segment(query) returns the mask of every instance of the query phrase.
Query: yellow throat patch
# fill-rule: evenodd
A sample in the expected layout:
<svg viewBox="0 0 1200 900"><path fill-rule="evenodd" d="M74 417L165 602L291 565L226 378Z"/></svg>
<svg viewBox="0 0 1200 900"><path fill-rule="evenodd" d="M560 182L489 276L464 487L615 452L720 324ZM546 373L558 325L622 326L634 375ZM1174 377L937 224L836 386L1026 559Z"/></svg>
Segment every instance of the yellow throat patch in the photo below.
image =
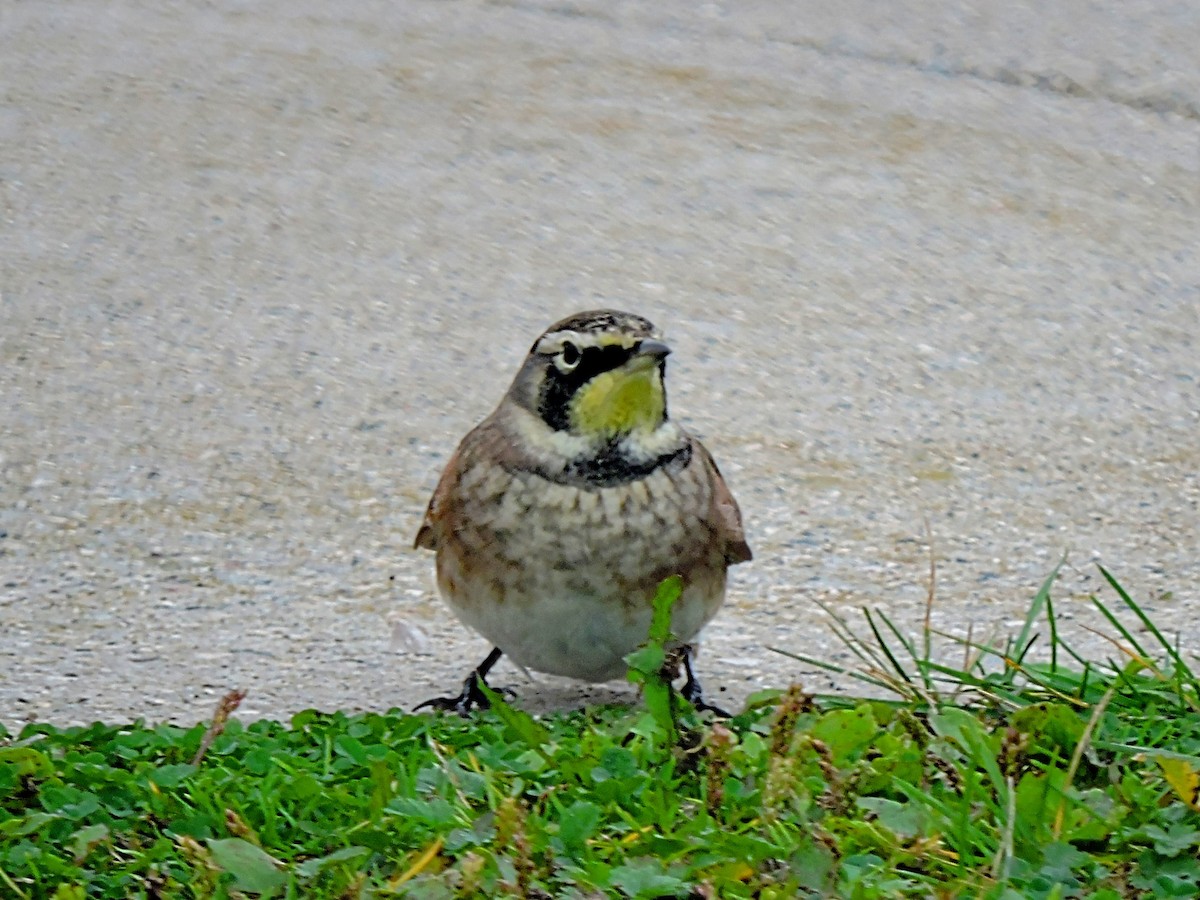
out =
<svg viewBox="0 0 1200 900"><path fill-rule="evenodd" d="M581 434L613 437L637 431L653 431L662 423L665 411L665 397L657 359L636 359L617 369L601 373L590 380L577 391L571 403L570 420L574 430Z"/></svg>

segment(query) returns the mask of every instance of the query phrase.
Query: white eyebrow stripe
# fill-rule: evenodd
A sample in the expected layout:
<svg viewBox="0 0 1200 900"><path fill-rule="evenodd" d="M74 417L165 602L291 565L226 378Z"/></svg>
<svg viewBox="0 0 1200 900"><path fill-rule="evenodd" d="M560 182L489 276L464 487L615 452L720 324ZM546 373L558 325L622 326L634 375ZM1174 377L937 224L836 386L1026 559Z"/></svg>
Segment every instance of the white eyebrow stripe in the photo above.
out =
<svg viewBox="0 0 1200 900"><path fill-rule="evenodd" d="M567 339L578 344L584 343L578 332L568 330L545 334L538 342L536 349L539 354L553 355L561 351Z"/></svg>
<svg viewBox="0 0 1200 900"><path fill-rule="evenodd" d="M569 330L564 330L545 334L539 340L535 349L538 354L553 355L561 351L566 342L571 341L581 348L594 347L619 346L630 349L647 337L618 332L606 331L585 333Z"/></svg>

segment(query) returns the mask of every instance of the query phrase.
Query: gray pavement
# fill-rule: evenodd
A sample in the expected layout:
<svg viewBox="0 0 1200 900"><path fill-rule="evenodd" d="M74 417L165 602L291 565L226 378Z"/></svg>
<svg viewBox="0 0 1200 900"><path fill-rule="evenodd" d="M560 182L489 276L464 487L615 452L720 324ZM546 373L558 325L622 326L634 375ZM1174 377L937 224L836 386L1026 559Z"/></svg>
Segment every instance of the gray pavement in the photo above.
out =
<svg viewBox="0 0 1200 900"><path fill-rule="evenodd" d="M951 634L1011 634L1042 579L1068 554L1056 592L1066 632L1098 658L1117 651L1084 627L1102 624L1086 598L1105 589L1095 563L1109 567L1192 655L1200 644L1200 17L1192 3L1057 4L803 3L396 2L6 3L0 20L0 721L201 720L228 688L248 689L243 715L404 707L453 686L488 647L457 624L434 596L429 555L409 549L428 494L457 439L495 404L533 337L553 319L603 304L651 316L676 345L670 372L671 409L712 448L743 507L756 562L736 569L727 606L708 631L702 668L710 693L730 706L760 686L834 687L829 678L766 649L771 646L847 662L815 600L846 611L880 606L905 628L920 627L931 553L937 564L935 624ZM534 710L634 697L629 687L588 688L502 666L496 672Z"/></svg>

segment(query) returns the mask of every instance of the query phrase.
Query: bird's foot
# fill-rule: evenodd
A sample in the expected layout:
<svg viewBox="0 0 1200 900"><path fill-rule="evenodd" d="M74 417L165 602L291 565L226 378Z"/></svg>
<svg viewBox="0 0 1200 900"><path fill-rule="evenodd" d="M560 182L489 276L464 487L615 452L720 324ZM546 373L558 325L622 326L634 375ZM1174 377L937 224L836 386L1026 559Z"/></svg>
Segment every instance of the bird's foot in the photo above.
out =
<svg viewBox="0 0 1200 900"><path fill-rule="evenodd" d="M464 716L469 714L472 709L486 710L491 707L491 702L480 686L488 683L476 672L472 672L464 681L460 695L430 698L414 707L414 712L427 708L442 711L454 712ZM517 693L508 687L490 688L505 698L515 698Z"/></svg>
<svg viewBox="0 0 1200 900"><path fill-rule="evenodd" d="M463 688L459 695L450 697L437 697L428 699L414 708L414 712L427 708L443 711L452 711L465 716L474 708L485 710L491 707L491 702L480 686L488 686L484 678L503 652L494 647L482 663L473 670L463 683ZM515 692L507 688L492 688L493 691L507 697L516 697Z"/></svg>
<svg viewBox="0 0 1200 900"><path fill-rule="evenodd" d="M692 649L689 645L685 650L683 656L683 663L686 676L686 680L680 692L681 696L690 703L699 712L710 712L721 718L731 718L732 714L720 707L709 703L704 699L702 687L695 675L692 666Z"/></svg>
<svg viewBox="0 0 1200 900"><path fill-rule="evenodd" d="M430 698L415 707L414 712L427 708L440 711L455 712L461 715L466 715L474 708L485 710L490 708L491 702L481 689L480 684L485 683L474 671L464 680L462 691L456 696L446 696Z"/></svg>

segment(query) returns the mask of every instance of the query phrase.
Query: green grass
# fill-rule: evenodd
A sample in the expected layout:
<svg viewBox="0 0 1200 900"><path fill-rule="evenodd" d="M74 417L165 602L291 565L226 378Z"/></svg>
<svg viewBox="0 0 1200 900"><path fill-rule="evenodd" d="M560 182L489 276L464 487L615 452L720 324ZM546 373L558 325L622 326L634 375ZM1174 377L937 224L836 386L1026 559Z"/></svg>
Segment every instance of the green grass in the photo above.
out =
<svg viewBox="0 0 1200 900"><path fill-rule="evenodd" d="M300 713L287 723L225 720L237 697L210 723L187 728L141 724L62 729L35 723L14 736L0 729L0 897L519 897L1164 898L1200 895L1200 684L1183 656L1106 571L1116 602L1094 599L1098 620L1113 637L1113 660L1084 660L1058 635L1048 577L1017 637L997 646L963 641L948 648L958 665L936 660L933 646L950 640L924 627L915 641L881 612L866 613L860 630L834 616L834 627L861 664L845 674L891 692L893 699L814 698L797 687L760 695L730 721L702 719L666 691L657 668L670 661L662 641L672 585L664 586L654 640L630 660L648 703L634 709L606 707L536 719L504 704L477 717Z"/></svg>

